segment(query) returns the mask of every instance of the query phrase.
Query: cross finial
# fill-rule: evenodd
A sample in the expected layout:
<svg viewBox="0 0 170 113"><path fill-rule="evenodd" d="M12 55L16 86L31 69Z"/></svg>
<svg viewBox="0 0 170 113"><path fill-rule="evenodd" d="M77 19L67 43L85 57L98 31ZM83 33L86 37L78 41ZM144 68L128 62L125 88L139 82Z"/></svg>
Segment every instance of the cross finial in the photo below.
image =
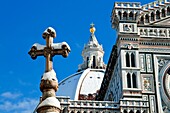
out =
<svg viewBox="0 0 170 113"><path fill-rule="evenodd" d="M93 22L89 25L92 27L94 27L95 24Z"/></svg>
<svg viewBox="0 0 170 113"><path fill-rule="evenodd" d="M32 59L36 59L38 55L39 56L44 56L46 59L46 69L45 71L47 72L53 69L52 61L52 57L56 55L62 55L63 57L67 57L70 51L70 47L69 46L66 42L58 43L53 43L53 38L57 37L56 36L56 33L54 29L52 27L48 27L50 28L47 28L44 32L42 36L46 41L46 45L41 45L37 43L33 45L30 51L29 52L29 53L32 58Z"/></svg>

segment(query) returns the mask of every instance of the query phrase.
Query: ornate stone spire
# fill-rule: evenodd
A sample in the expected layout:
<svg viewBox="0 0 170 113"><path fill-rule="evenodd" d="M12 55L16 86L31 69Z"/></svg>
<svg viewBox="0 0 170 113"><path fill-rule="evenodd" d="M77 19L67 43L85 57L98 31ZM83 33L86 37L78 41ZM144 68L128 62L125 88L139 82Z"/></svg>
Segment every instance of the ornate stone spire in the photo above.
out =
<svg viewBox="0 0 170 113"><path fill-rule="evenodd" d="M96 38L95 34L96 28L95 29L93 22L90 27L90 38L88 43L87 44L86 43L82 52L83 60L84 60L82 65L81 63L79 66L79 70L87 69L88 68L101 69L105 69L106 66L103 61L103 57L104 53L102 45L99 44Z"/></svg>
<svg viewBox="0 0 170 113"><path fill-rule="evenodd" d="M97 47L99 45L94 33L95 33L96 29L94 26L93 22L92 24L89 25L91 25L90 30L91 35L90 36L89 44L95 44Z"/></svg>
<svg viewBox="0 0 170 113"><path fill-rule="evenodd" d="M46 59L46 67L45 72L42 77L40 85L40 89L42 93L42 98L41 96L40 102L35 111L37 111L37 113L48 113L46 112L55 113L60 113L60 103L56 97L55 93L58 89L58 80L57 80L55 71L53 69L52 60L53 56L58 55L62 55L63 57L67 57L70 51L70 47L69 46L66 42L58 43L53 43L53 38L57 37L56 36L56 33L54 29L50 27L46 29L43 34L43 37L46 41L46 45L41 45L37 43L33 45L29 53L32 58L32 59L36 59L37 56L44 56Z"/></svg>

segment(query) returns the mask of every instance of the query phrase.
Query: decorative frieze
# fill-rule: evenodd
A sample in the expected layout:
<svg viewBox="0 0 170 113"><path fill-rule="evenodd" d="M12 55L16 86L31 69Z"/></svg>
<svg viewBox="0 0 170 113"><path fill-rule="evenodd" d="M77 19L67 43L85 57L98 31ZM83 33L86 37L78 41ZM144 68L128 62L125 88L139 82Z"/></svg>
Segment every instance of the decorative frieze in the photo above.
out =
<svg viewBox="0 0 170 113"><path fill-rule="evenodd" d="M148 28L139 27L138 30L138 35L140 35L140 37L147 37L162 38L170 38L170 29L166 28L150 28L146 27Z"/></svg>
<svg viewBox="0 0 170 113"><path fill-rule="evenodd" d="M120 23L119 26L119 32L122 33L137 33L137 24L131 23Z"/></svg>
<svg viewBox="0 0 170 113"><path fill-rule="evenodd" d="M121 48L128 48L130 50L134 48L138 48L139 46L139 44L134 44L128 43L130 44L123 44L122 43ZM123 39L125 38L120 38Z"/></svg>

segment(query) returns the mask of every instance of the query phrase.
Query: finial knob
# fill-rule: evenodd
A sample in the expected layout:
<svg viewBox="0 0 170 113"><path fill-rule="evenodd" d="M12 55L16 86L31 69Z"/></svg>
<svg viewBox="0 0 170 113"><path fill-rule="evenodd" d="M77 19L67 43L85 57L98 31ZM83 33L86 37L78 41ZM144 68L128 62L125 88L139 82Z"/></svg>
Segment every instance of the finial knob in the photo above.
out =
<svg viewBox="0 0 170 113"><path fill-rule="evenodd" d="M54 38L56 37L56 32L52 27L48 27L44 32L42 36L44 39L45 39L50 36Z"/></svg>
<svg viewBox="0 0 170 113"><path fill-rule="evenodd" d="M96 30L93 23L89 25L92 27L90 27L90 31L93 35Z"/></svg>

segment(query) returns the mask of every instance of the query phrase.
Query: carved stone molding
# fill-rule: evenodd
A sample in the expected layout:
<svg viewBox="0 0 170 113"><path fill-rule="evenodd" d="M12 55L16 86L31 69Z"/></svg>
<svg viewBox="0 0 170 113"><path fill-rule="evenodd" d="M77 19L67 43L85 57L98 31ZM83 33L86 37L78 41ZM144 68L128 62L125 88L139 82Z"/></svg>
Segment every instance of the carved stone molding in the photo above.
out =
<svg viewBox="0 0 170 113"><path fill-rule="evenodd" d="M160 71L164 65L165 65L169 62L167 61L170 61L170 60L164 58L160 58L159 60L158 58L158 63L159 71L160 73Z"/></svg>

